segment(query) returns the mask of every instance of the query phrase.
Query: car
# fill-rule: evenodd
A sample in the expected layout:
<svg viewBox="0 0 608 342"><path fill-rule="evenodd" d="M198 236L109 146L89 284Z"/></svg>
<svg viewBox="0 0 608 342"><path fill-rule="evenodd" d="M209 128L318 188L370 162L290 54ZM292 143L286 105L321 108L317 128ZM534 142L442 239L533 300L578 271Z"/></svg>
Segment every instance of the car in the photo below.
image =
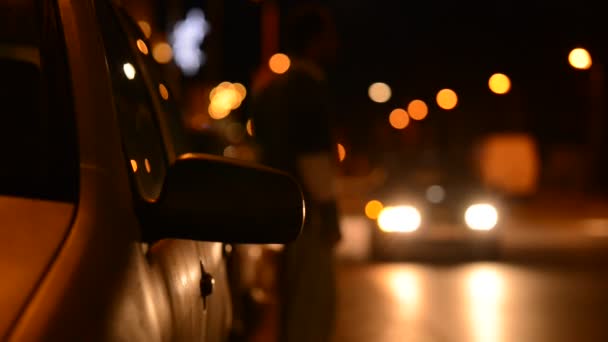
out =
<svg viewBox="0 0 608 342"><path fill-rule="evenodd" d="M442 259L454 260L466 258L494 259L500 257L501 214L507 210L504 199L497 193L489 190L471 178L455 176L450 172L443 172L438 168L416 169L406 177L407 181L390 183L375 193L377 200L368 204L368 211L376 211L376 219L371 237L371 252L374 259L381 260L400 258L435 260Z"/></svg>
<svg viewBox="0 0 608 342"><path fill-rule="evenodd" d="M298 183L285 173L262 166L205 153L190 153L181 130L171 88L150 56L149 43L119 4L101 0L0 0L0 93L2 120L0 139L3 162L0 168L0 256L3 285L0 289L0 339L8 341L224 341L230 333L232 311L225 259L227 244L280 244L296 240L304 219L304 200Z"/></svg>

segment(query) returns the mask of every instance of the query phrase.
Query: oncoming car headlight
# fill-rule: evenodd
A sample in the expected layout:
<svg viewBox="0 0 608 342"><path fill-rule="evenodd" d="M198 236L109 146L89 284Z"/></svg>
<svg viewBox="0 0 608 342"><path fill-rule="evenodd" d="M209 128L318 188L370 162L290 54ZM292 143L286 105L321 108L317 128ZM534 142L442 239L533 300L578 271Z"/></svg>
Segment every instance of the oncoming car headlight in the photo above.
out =
<svg viewBox="0 0 608 342"><path fill-rule="evenodd" d="M473 230L480 230L485 231L493 229L497 225L498 221L498 211L493 205L485 203L480 203L478 204L474 204L468 207L465 213L465 221L468 227Z"/></svg>
<svg viewBox="0 0 608 342"><path fill-rule="evenodd" d="M384 232L412 232L418 229L421 223L421 216L419 210L412 206L397 206L393 207L385 207L380 213L377 220L379 228Z"/></svg>

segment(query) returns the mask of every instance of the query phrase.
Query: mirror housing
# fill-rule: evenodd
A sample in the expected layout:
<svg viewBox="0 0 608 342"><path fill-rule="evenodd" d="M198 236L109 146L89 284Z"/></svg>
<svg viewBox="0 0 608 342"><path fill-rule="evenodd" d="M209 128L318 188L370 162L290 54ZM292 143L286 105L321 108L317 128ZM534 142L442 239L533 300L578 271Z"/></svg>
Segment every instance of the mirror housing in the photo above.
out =
<svg viewBox="0 0 608 342"><path fill-rule="evenodd" d="M181 156L168 168L160 198L156 202L145 205L140 216L143 224L144 240L155 241L168 238L231 243L287 243L296 239L303 225L305 213L304 199L301 189L295 179L283 172L252 163L210 155L189 153Z"/></svg>

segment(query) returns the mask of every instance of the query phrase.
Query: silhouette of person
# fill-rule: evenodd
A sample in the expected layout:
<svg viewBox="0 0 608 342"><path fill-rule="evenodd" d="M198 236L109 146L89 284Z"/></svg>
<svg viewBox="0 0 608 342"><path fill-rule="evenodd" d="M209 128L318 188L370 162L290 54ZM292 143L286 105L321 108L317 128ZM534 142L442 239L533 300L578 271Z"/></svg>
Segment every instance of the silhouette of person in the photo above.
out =
<svg viewBox="0 0 608 342"><path fill-rule="evenodd" d="M284 48L292 62L288 71L265 82L253 95L252 114L257 142L261 148L262 161L271 166L288 171L301 182L306 201L306 222L301 235L295 243L284 246L279 272L280 310L279 339L286 342L305 341L321 342L330 340L333 332L335 301L334 247L340 238L334 183L334 174L337 161L336 145L333 141L331 131L332 102L325 68L334 60L337 47L337 36L330 12L324 7L317 5L307 5L294 9L287 18L284 33Z"/></svg>

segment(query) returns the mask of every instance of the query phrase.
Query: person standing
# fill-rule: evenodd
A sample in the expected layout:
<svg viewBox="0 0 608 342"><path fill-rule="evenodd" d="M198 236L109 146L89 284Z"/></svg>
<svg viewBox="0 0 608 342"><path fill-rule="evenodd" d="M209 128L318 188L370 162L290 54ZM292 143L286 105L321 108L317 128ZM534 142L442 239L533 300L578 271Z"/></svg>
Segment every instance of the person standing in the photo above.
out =
<svg viewBox="0 0 608 342"><path fill-rule="evenodd" d="M291 60L290 68L283 75L276 75L254 91L251 109L257 143L261 146L262 163L284 170L295 176L302 186L306 202L306 222L301 235L296 242L286 245L282 253L279 269L280 313L278 334L281 342L313 341L318 342L331 341L335 316L335 292L334 247L341 238L339 227L334 182L337 159L336 146L331 135L332 99L325 69L334 61L337 45L337 36L330 12L322 6L308 6L296 8L287 18L284 33L284 48Z"/></svg>

